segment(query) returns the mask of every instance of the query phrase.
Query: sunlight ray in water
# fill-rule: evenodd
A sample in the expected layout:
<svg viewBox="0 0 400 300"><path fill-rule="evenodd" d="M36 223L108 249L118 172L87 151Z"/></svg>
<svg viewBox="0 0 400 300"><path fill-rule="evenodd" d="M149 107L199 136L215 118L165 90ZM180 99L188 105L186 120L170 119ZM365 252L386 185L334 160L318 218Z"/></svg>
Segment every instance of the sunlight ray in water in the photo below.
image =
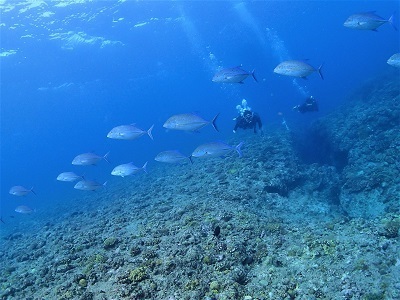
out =
<svg viewBox="0 0 400 300"><path fill-rule="evenodd" d="M256 36L259 43L265 49L265 53L272 52L278 62L290 59L291 56L283 40L279 36L277 31L272 28L265 28L265 30L262 30L256 19L247 8L247 4L244 2L241 2L234 4L235 11L236 11L240 18L253 32ZM306 86L299 84L298 80L293 80L292 83L296 90L301 96L305 97L310 95Z"/></svg>
<svg viewBox="0 0 400 300"><path fill-rule="evenodd" d="M205 45L204 41L201 38L201 33L197 30L195 25L191 18L187 14L183 5L180 2L177 6L179 11L182 28L186 35L191 45L193 53L197 56L202 60L207 71L211 74L215 73L218 67L218 60L214 53L211 51L210 46Z"/></svg>

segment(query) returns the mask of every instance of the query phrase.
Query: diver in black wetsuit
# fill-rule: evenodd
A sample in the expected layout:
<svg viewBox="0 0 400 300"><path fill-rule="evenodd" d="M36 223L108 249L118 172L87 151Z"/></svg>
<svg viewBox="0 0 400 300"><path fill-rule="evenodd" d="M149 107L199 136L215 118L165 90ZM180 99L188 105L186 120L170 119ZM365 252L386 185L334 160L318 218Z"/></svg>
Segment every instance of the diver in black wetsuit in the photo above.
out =
<svg viewBox="0 0 400 300"><path fill-rule="evenodd" d="M255 134L256 132L257 134L257 123L261 133L263 133L261 120L258 114L253 112L249 110L246 110L236 118L235 117L236 123L233 131L235 134L238 128L247 129L253 129Z"/></svg>
<svg viewBox="0 0 400 300"><path fill-rule="evenodd" d="M318 110L318 104L316 100L313 96L311 96L307 98L303 104L294 106L292 110L296 110L301 113L312 112L317 112Z"/></svg>

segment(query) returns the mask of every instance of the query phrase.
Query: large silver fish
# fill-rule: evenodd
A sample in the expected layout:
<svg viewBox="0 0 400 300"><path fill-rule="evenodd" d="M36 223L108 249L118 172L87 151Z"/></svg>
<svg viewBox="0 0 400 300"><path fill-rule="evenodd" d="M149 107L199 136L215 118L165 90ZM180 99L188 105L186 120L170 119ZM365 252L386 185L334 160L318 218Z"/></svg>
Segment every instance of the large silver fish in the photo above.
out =
<svg viewBox="0 0 400 300"><path fill-rule="evenodd" d="M232 151L236 151L238 153L239 157L242 157L241 147L243 144L243 142L241 142L236 146L231 146L223 142L212 142L210 143L202 144L195 149L192 154L193 157L220 157L224 156L228 154Z"/></svg>
<svg viewBox="0 0 400 300"><path fill-rule="evenodd" d="M147 168L147 162L140 168L135 166L131 161L130 163L124 164L119 165L112 170L111 174L115 176L119 176L123 177L132 175L137 173L141 171L145 171L143 172L147 173L146 166Z"/></svg>
<svg viewBox="0 0 400 300"><path fill-rule="evenodd" d="M167 163L181 163L188 160L192 163L191 156L186 156L176 150L167 150L169 151L164 151L159 153L155 158L155 160L160 162Z"/></svg>
<svg viewBox="0 0 400 300"><path fill-rule="evenodd" d="M20 205L15 208L15 212L23 214L30 214L36 211L34 210L29 207L24 205Z"/></svg>
<svg viewBox="0 0 400 300"><path fill-rule="evenodd" d="M152 131L154 125L153 125L146 131L139 128L134 125L136 124L133 124L129 125L121 125L113 128L107 135L107 137L112 139L127 140L133 140L138 138L146 134L153 140Z"/></svg>
<svg viewBox="0 0 400 300"><path fill-rule="evenodd" d="M94 153L90 152L89 153L85 153L78 155L73 159L72 164L75 165L94 165L103 159L109 163L108 159L107 158L109 154L109 152L104 155L105 156L100 156Z"/></svg>
<svg viewBox="0 0 400 300"><path fill-rule="evenodd" d="M212 124L213 128L217 131L219 131L216 125L216 120L219 116L219 112L211 121L206 121L201 117L195 114L185 113L187 114L179 114L171 116L164 124L163 127L168 129L188 131L197 131L209 124Z"/></svg>
<svg viewBox="0 0 400 300"><path fill-rule="evenodd" d="M75 184L74 188L80 190L90 191L94 191L97 190L106 186L107 182L105 182L102 184L92 180L82 180Z"/></svg>
<svg viewBox="0 0 400 300"><path fill-rule="evenodd" d="M36 194L33 189L33 187L30 189L28 189L22 186L13 186L9 191L10 194L16 196L24 196L30 193Z"/></svg>
<svg viewBox="0 0 400 300"><path fill-rule="evenodd" d="M397 53L393 55L388 59L387 63L392 66L399 68L400 68L400 53Z"/></svg>
<svg viewBox="0 0 400 300"><path fill-rule="evenodd" d="M387 20L375 14L375 11L370 11L372 12L368 12L356 14L349 16L343 25L346 27L353 29L364 30L368 30L377 31L377 28L386 23L390 23L397 32L397 29L394 24L394 15L393 15L388 19Z"/></svg>
<svg viewBox="0 0 400 300"><path fill-rule="evenodd" d="M213 76L212 80L213 82L222 83L238 83L242 84L245 82L243 82L247 77L251 75L256 82L258 82L257 78L255 76L255 69L251 72L246 71L241 68L241 66L236 66L238 67L226 68L219 71Z"/></svg>
<svg viewBox="0 0 400 300"><path fill-rule="evenodd" d="M84 179L84 177L76 174L73 172L63 172L58 175L57 178L58 181L71 182L75 181L79 179Z"/></svg>
<svg viewBox="0 0 400 300"><path fill-rule="evenodd" d="M323 79L324 79L321 71L322 67L322 65L317 69L310 65L304 61L298 60L288 60L279 64L274 70L275 73L282 75L297 77L299 77L305 79L311 74L314 72L318 72L319 76Z"/></svg>

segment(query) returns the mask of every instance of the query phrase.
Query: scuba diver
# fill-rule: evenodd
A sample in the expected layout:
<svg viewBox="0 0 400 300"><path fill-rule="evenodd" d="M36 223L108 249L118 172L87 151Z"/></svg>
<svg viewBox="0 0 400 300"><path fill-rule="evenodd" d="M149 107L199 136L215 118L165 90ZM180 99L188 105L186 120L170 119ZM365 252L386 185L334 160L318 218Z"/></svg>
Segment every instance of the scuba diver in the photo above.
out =
<svg viewBox="0 0 400 300"><path fill-rule="evenodd" d="M236 132L238 128L247 129L253 129L255 134L256 132L257 134L257 123L261 133L263 133L261 120L258 114L254 112L252 112L250 107L248 105L247 107L247 102L244 98L242 101L242 105L237 105L236 108L238 111L239 115L235 118L236 122L233 132L236 133Z"/></svg>
<svg viewBox="0 0 400 300"><path fill-rule="evenodd" d="M301 113L312 112L317 112L318 110L318 104L316 100L313 96L311 96L307 98L303 104L294 106L292 110L296 110Z"/></svg>

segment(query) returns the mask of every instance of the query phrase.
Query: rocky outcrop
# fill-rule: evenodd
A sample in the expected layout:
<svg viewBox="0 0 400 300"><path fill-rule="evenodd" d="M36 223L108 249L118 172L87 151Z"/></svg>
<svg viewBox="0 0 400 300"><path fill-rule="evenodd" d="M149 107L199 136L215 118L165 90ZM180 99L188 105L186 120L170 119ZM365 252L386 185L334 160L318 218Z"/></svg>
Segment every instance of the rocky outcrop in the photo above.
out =
<svg viewBox="0 0 400 300"><path fill-rule="evenodd" d="M335 112L319 120L312 126L311 134L314 145L321 148L319 160L336 167L341 174L340 205L347 214L352 217L373 217L388 212L400 212L400 97L400 85L395 74L381 77L368 82L354 93L344 105Z"/></svg>

